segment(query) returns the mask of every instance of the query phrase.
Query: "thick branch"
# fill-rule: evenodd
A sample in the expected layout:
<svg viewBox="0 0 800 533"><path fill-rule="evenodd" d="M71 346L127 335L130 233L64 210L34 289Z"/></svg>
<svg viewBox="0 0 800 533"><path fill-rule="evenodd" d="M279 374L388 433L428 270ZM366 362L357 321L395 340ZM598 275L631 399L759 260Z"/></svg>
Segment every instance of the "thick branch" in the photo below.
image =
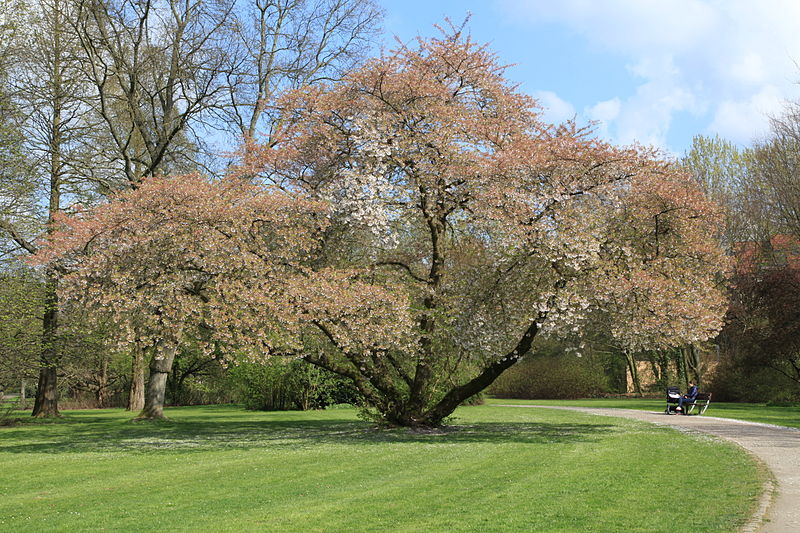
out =
<svg viewBox="0 0 800 533"><path fill-rule="evenodd" d="M38 250L38 248L30 242L25 239L14 227L11 223L4 219L0 219L0 230L4 230L15 243L30 253L35 254Z"/></svg>
<svg viewBox="0 0 800 533"><path fill-rule="evenodd" d="M355 370L343 370L333 370L354 380L356 375L361 381L368 382L372 388L384 394L385 397L391 401L396 401L402 396L392 383L384 379L380 370L369 374L363 370L359 372ZM324 324L318 321L312 322L347 359L352 363L354 368L358 368L359 363L353 355L344 350L328 327ZM375 362L380 366L385 366L385 363L381 363ZM343 371L349 372L346 375Z"/></svg>
<svg viewBox="0 0 800 533"><path fill-rule="evenodd" d="M330 358L323 354L314 355L307 353L303 357L304 360L312 364L334 373L350 379L358 390L361 395L371 403L379 408L386 406L383 398L375 391L374 387L357 372L343 367L334 363Z"/></svg>
<svg viewBox="0 0 800 533"><path fill-rule="evenodd" d="M374 266L394 266L399 267L407 272L410 277L417 281L425 283L429 280L420 276L413 272L409 265L406 264L399 261L382 261L374 264Z"/></svg>
<svg viewBox="0 0 800 533"><path fill-rule="evenodd" d="M450 414L462 403L471 397L480 392L490 385L507 369L514 365L517 360L529 352L535 337L539 330L539 323L534 321L529 326L513 350L487 367L477 376L468 382L452 389L432 408L426 414L425 419L437 424L444 418Z"/></svg>

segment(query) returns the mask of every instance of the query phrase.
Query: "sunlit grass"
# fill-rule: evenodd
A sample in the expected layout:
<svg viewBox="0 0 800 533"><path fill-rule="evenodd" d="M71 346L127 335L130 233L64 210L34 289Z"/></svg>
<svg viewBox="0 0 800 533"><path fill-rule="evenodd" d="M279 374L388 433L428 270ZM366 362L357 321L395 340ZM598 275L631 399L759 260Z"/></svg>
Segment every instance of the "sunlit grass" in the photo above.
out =
<svg viewBox="0 0 800 533"><path fill-rule="evenodd" d="M560 411L479 406L460 409L448 428L429 432L378 429L358 419L352 409L309 412L262 413L219 407L169 409L170 423L129 423L130 414L120 410L66 412L63 422L0 428L0 531L376 531L733 531L747 519L759 495L762 474L749 456L733 445L639 422ZM689 479L697 485L715 487L714 505L681 505L677 489Z"/></svg>

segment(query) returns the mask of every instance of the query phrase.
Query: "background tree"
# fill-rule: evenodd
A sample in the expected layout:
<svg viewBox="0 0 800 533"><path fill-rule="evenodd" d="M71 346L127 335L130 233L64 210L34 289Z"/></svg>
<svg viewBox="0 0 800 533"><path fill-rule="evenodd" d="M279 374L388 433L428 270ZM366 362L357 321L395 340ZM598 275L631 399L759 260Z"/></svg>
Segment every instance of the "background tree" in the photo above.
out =
<svg viewBox="0 0 800 533"><path fill-rule="evenodd" d="M800 301L800 271L796 265L785 264L758 271L757 276L752 272L741 272L734 278L735 296L729 315L729 324L724 332L731 337L728 341L747 353L747 357L739 359L743 365L752 369L768 368L795 382L796 397L800 391L800 346L798 342L800 323L794 311Z"/></svg>
<svg viewBox="0 0 800 533"><path fill-rule="evenodd" d="M763 194L762 224L770 223L767 238L779 233L800 237L800 162L800 103L789 103L783 115L771 119L771 134L767 139L756 144L755 149L755 168Z"/></svg>
<svg viewBox="0 0 800 533"><path fill-rule="evenodd" d="M53 212L72 203L91 205L104 201L108 192L137 186L141 180L154 174L220 167L227 161L211 146L233 127L237 135L271 127L265 113L279 93L297 85L335 77L359 57L379 21L380 12L368 0L164 2L66 0L4 1L2 13L15 13L2 19L0 57L0 245L5 258L34 252L48 220L43 203ZM46 413L55 414L56 367L64 360L55 341L60 304L51 297L43 342L43 370L42 386L48 393ZM129 408L141 410L144 404L145 354L134 350ZM51 295L55 294L56 275L50 272ZM64 324L75 347L72 325ZM98 360L100 380L106 359Z"/></svg>
<svg viewBox="0 0 800 533"><path fill-rule="evenodd" d="M227 73L230 96L230 106L225 108L226 119L240 139L254 139L260 134L270 135L275 117L273 110L277 98L288 90L337 79L363 58L363 54L376 36L382 13L372 0L244 0L237 3L235 28L236 56L235 67Z"/></svg>
<svg viewBox="0 0 800 533"><path fill-rule="evenodd" d="M20 18L4 17L0 22L0 236L2 260L9 260L18 246L13 239L12 231L29 233L21 228L16 229L12 222L18 223L21 213L30 212L36 187L30 163L23 149L25 137L22 127L24 112L15 98L15 89L12 79L14 67L19 57L19 49L22 38L18 22L23 19L26 12L22 5L16 2L6 2L1 5L5 13L16 12Z"/></svg>
<svg viewBox="0 0 800 533"><path fill-rule="evenodd" d="M696 138L692 149L682 161L725 208L727 223L721 238L736 264L729 288L731 307L726 317L726 325L716 340L722 365L714 378L713 387L720 397L753 401L775 398L797 397L796 387L791 384L797 352L789 337L795 326L795 313L787 312L797 295L796 272L799 259L797 214L800 210L800 188L797 177L798 142L800 138L796 105L788 104L785 113L772 119L771 133L752 147L743 149L721 139Z"/></svg>
<svg viewBox="0 0 800 533"><path fill-rule="evenodd" d="M18 13L21 31L17 31L9 57L13 58L13 67L9 72L7 91L17 111L16 127L24 136L23 146L32 181L17 169L10 181L16 189L31 190L32 194L24 196L29 202L15 201L13 206L7 205L0 217L0 229L18 253L36 253L35 238L52 231L52 223L67 198L78 195L81 184L80 171L84 167L82 136L89 126L84 119L84 88L78 68L76 38L69 30L68 23L75 15L72 3L67 0L43 0ZM58 273L49 268L44 272L45 282L41 352L41 365L33 416L58 416L57 369L61 361L59 342L59 302L57 297ZM29 182L36 186L28 189Z"/></svg>
<svg viewBox="0 0 800 533"><path fill-rule="evenodd" d="M104 191L110 191L138 186L145 177L160 173L192 170L202 165L201 138L197 133L223 103L226 85L223 74L230 66L230 32L226 29L233 22L232 2L170 2L163 4L122 0L80 2L73 29L79 37L86 60L83 66L84 74L95 89L90 105L103 126L95 136L99 145L104 146L105 161L98 166L107 170L94 175ZM136 348L132 354L132 375L128 409L138 412L144 408L146 355Z"/></svg>
<svg viewBox="0 0 800 533"><path fill-rule="evenodd" d="M25 408L26 392L28 385L34 384L39 372L39 360L41 353L41 334L42 330L41 319L43 287L41 283L29 270L18 268L4 268L0 274L0 391L13 392L20 391L21 407Z"/></svg>
<svg viewBox="0 0 800 533"><path fill-rule="evenodd" d="M93 104L110 141L109 165L117 169L128 184L109 184L114 188L121 186L136 187L143 177L171 171L185 171L199 163L196 147L202 142L196 131L222 103L226 85L222 74L229 65L230 32L225 29L233 21L231 2L140 2L124 0L87 0L79 2L74 29L86 58L84 74L94 87Z"/></svg>
<svg viewBox="0 0 800 533"><path fill-rule="evenodd" d="M753 148L742 148L720 137L694 136L690 149L681 160L681 164L695 176L706 194L720 206L725 216L725 224L720 235L721 242L728 251L732 251L738 242L762 239L771 231L766 225L771 217L766 216L766 189L755 164L756 158Z"/></svg>
<svg viewBox="0 0 800 533"><path fill-rule="evenodd" d="M80 1L80 16L75 26L88 60L84 69L95 90L94 109L104 126L98 140L108 158L97 177L106 190L138 186L142 179L156 174L219 167L220 159L206 139L228 129L234 123L236 134L254 136L257 128L268 125L262 114L277 93L290 86L331 76L357 56L374 29L379 13L368 0L200 2L171 2L163 3L120 1ZM129 409L138 411L144 407L144 371L146 354L134 351Z"/></svg>

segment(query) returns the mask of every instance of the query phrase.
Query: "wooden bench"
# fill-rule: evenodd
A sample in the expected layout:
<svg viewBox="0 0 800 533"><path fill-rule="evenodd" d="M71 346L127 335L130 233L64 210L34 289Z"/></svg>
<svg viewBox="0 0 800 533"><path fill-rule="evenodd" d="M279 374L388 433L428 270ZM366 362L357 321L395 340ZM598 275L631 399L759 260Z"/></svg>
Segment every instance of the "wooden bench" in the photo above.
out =
<svg viewBox="0 0 800 533"><path fill-rule="evenodd" d="M698 393L698 394L694 401L690 403L686 401L683 405L687 408L686 415L692 414L693 409L697 406L700 410L698 414L702 415L706 411L711 400L711 393Z"/></svg>

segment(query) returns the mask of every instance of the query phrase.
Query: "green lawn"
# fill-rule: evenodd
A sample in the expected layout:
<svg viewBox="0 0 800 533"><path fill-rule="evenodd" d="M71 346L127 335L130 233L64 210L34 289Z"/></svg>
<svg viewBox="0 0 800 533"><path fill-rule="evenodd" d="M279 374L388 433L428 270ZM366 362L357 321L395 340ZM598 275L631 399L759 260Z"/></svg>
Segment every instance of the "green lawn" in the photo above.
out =
<svg viewBox="0 0 800 533"><path fill-rule="evenodd" d="M248 412L227 406L169 409L170 423L129 423L130 414L120 410L69 411L60 423L0 428L0 531L282 531L356 532L361 531L597 531L610 532L733 531L747 520L757 501L764 474L748 455L733 445L635 421L542 409L515 410L491 405L461 408L447 430L427 433L375 429L349 409L276 413ZM714 488L714 505L692 497L684 504L677 491L689 483Z"/></svg>
<svg viewBox="0 0 800 533"><path fill-rule="evenodd" d="M704 416L711 416L756 422L800 428L800 406L790 407L776 407L763 404L729 403L715 403L713 399ZM519 400L493 399L489 400L489 404L520 404L595 407L622 408L661 412L665 410L666 403L664 399L652 399L621 398L617 399L554 400Z"/></svg>

